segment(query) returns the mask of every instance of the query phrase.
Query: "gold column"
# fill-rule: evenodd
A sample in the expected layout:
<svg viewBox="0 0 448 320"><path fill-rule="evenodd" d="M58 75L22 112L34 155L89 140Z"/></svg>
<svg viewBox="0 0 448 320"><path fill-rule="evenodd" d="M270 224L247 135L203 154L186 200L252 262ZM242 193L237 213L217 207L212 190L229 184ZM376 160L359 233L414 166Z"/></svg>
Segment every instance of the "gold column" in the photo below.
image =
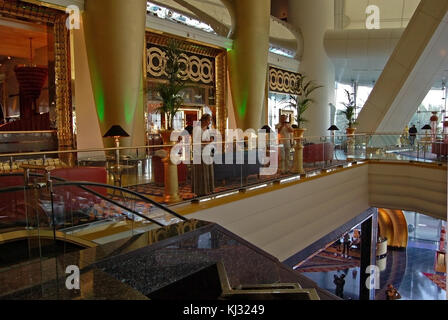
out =
<svg viewBox="0 0 448 320"><path fill-rule="evenodd" d="M131 139L123 139L123 146L144 143L138 139L132 139L136 135L144 137L144 135L136 131L144 129L140 123L143 119L142 109L138 107L143 101L142 81L144 44L146 17L146 0L86 0L84 14L86 43L93 88L101 132L105 133L112 125L119 125L130 134ZM109 139L104 141L106 146L113 146ZM137 109L141 114L136 114Z"/></svg>
<svg viewBox="0 0 448 320"><path fill-rule="evenodd" d="M269 46L270 24L270 0L239 0L231 2L234 8L236 27L235 32L234 49L228 52L229 57L231 86L234 108L238 127L244 130L251 128L258 130L261 126L265 93Z"/></svg>
<svg viewBox="0 0 448 320"><path fill-rule="evenodd" d="M227 117L228 117L226 106L226 93L227 85L226 81L227 59L227 55L224 53L222 53L217 56L215 60L216 78L216 106L218 117L217 122L218 129L224 137L226 128Z"/></svg>
<svg viewBox="0 0 448 320"><path fill-rule="evenodd" d="M64 148L71 147L73 144L71 93L71 75L69 57L70 57L69 50L69 33L66 27L66 16L64 15L57 19L54 26L55 46L56 94L56 106L59 147Z"/></svg>

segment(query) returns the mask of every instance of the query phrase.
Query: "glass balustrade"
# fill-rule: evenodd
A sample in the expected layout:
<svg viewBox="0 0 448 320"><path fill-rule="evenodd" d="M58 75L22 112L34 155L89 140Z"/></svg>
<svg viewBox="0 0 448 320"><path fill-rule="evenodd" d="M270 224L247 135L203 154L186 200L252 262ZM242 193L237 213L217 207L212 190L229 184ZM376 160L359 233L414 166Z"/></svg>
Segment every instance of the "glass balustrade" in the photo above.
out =
<svg viewBox="0 0 448 320"><path fill-rule="evenodd" d="M270 134L273 143L260 147L256 138L252 141L244 140L232 143L214 142L213 147L208 143L198 145L184 142L173 151L172 146L160 145L131 148L65 151L41 153L11 154L0 154L0 188L23 185L23 180L20 176L26 166L49 167L52 177L58 177L70 181L94 182L127 189L144 195L157 202L169 204L217 195L229 194L243 190L254 190L278 181L284 181L299 176L314 175L346 165L354 161L408 161L442 164L447 162L447 144L440 138L419 134L414 141L401 134L372 134L336 135L316 137L291 138L290 140L278 139L275 134ZM204 163L208 157L212 164L207 167ZM108 193L118 195L117 191L110 189ZM177 157L178 163L172 164L173 157Z"/></svg>

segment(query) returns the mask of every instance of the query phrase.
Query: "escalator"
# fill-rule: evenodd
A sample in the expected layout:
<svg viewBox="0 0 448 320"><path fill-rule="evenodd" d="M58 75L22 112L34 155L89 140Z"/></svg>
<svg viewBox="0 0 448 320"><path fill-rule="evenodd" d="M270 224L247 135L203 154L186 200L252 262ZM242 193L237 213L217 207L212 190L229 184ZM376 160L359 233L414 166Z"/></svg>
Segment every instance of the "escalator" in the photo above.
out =
<svg viewBox="0 0 448 320"><path fill-rule="evenodd" d="M50 182L45 181L44 175L31 173L25 186L23 175L17 174L0 176L0 180L14 186L0 189L0 250L2 254L0 260L0 269L19 263L52 257L78 250L105 244L109 242L127 238L158 228L179 222L188 220L158 203L142 195L130 190L108 185L90 182L69 182L60 178L52 177Z"/></svg>
<svg viewBox="0 0 448 320"><path fill-rule="evenodd" d="M122 188L90 182L71 182L58 178L47 179L45 175L31 174L25 180L19 175L7 175L7 179L16 179L15 185L0 189L0 246L6 253L7 260L0 265L0 300L65 300L92 299L175 300L184 298L214 300L248 299L297 299L301 300L338 299L308 279L283 264L274 257L216 224L199 220L187 219L166 207L138 193ZM67 270L74 267L79 269L79 289L73 290L67 287Z"/></svg>

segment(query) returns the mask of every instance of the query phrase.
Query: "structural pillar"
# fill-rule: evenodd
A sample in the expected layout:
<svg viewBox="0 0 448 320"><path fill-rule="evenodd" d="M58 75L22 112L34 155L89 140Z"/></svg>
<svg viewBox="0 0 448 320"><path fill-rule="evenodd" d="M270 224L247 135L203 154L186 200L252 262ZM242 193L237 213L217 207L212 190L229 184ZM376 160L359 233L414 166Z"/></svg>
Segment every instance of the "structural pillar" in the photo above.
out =
<svg viewBox="0 0 448 320"><path fill-rule="evenodd" d="M129 0L124 2L120 0L86 0L84 14L86 45L98 119L102 135L113 125L120 125L132 138L123 140L123 146L138 145L144 145L144 133L139 131L144 130L144 116L142 111L143 97L143 61L146 15L146 0ZM106 146L112 146L112 141L104 140Z"/></svg>
<svg viewBox="0 0 448 320"><path fill-rule="evenodd" d="M257 130L262 127L262 118L264 103L267 77L270 25L270 0L238 0L231 3L235 17L234 49L228 52L230 64L229 67L231 83L230 84L237 125L240 129L246 130L251 128Z"/></svg>
<svg viewBox="0 0 448 320"><path fill-rule="evenodd" d="M308 1L310 0L289 0L289 5L288 22L300 29L303 36L304 46L303 57L296 57L301 60L299 71L309 79L324 87L315 91L313 95L314 102L304 115L309 122L305 124L308 136L323 136L328 134L327 129L330 125L330 103L334 104L335 78L334 66L328 57L324 45L324 40L325 32L329 29L333 29L334 25L334 1L330 0Z"/></svg>
<svg viewBox="0 0 448 320"><path fill-rule="evenodd" d="M379 271L376 266L376 252L378 216L377 212L361 224L361 254L360 277L360 300L374 300L375 290L375 281L379 286L379 273L375 275L375 272ZM372 266L369 274L367 271L370 265ZM373 278L377 276L376 280Z"/></svg>

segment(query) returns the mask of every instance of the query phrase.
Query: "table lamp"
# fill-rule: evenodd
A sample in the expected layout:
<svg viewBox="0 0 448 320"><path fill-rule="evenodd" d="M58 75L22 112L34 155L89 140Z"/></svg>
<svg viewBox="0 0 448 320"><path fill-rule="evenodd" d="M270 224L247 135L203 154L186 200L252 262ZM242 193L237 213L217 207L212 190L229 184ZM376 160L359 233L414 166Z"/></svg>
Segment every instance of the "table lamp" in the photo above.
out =
<svg viewBox="0 0 448 320"><path fill-rule="evenodd" d="M432 127L428 124L426 124L423 128L422 126L422 130L423 130L427 131L425 133L425 137L429 136L428 135L428 130L432 130Z"/></svg>
<svg viewBox="0 0 448 320"><path fill-rule="evenodd" d="M332 142L334 145L335 141L334 136L335 135L334 131L339 131L339 128L335 125L333 124L329 129L328 127L328 131L331 131Z"/></svg>
<svg viewBox="0 0 448 320"><path fill-rule="evenodd" d="M116 153L116 157L117 169L119 169L119 152L120 142L120 138L125 137L129 137L129 135L121 126L117 125L113 125L102 138L106 138L110 137L114 138L115 144L116 149L117 147Z"/></svg>

